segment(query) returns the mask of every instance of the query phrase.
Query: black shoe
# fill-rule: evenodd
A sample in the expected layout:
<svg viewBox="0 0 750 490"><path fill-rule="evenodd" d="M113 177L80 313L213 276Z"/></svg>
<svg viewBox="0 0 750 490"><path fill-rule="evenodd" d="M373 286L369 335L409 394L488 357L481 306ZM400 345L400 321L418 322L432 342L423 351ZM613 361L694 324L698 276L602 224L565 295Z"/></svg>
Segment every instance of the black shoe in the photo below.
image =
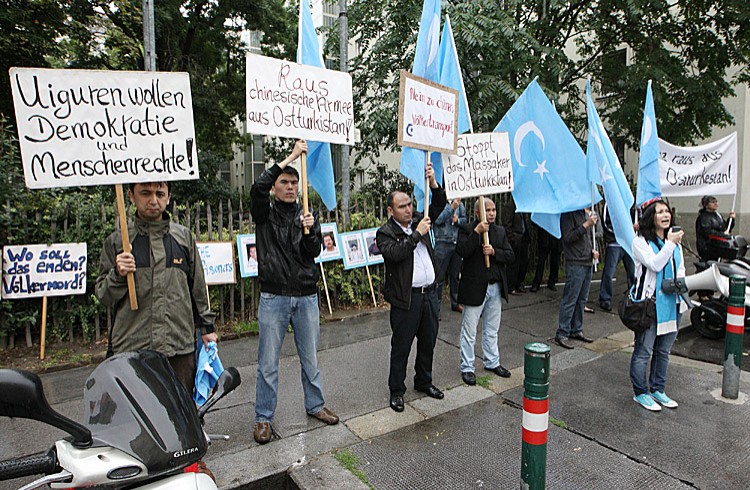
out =
<svg viewBox="0 0 750 490"><path fill-rule="evenodd" d="M507 369L500 365L496 366L498 367L490 368L486 368L485 366L485 370L488 371L492 372L499 376L504 378L508 378L511 377L511 374Z"/></svg>
<svg viewBox="0 0 750 490"><path fill-rule="evenodd" d="M476 385L476 378L475 373L471 372L461 372L462 380L463 380L465 384L472 386Z"/></svg>
<svg viewBox="0 0 750 490"><path fill-rule="evenodd" d="M557 291L557 287L556 287L555 283L549 283L547 286L549 290L553 291Z"/></svg>
<svg viewBox="0 0 750 490"><path fill-rule="evenodd" d="M390 396L390 406L394 411L399 412L404 412L404 402L403 395L394 395L396 394Z"/></svg>
<svg viewBox="0 0 750 490"><path fill-rule="evenodd" d="M569 338L581 341L585 343L592 343L594 340L592 338L586 337L583 333L579 333L575 335L573 335Z"/></svg>
<svg viewBox="0 0 750 490"><path fill-rule="evenodd" d="M574 346L569 343L567 338L557 337L555 337L554 342L558 344L560 346L566 349L574 349Z"/></svg>
<svg viewBox="0 0 750 490"><path fill-rule="evenodd" d="M603 301L600 301L599 304L600 308L605 311L610 312L612 311L611 304Z"/></svg>
<svg viewBox="0 0 750 490"><path fill-rule="evenodd" d="M534 284L530 287L529 291L533 293L537 292L539 290L540 286L538 284Z"/></svg>
<svg viewBox="0 0 750 490"><path fill-rule="evenodd" d="M443 399L444 397L444 393L436 387L434 385L430 385L430 386L424 389L417 389L415 390L426 394L430 397L437 399Z"/></svg>

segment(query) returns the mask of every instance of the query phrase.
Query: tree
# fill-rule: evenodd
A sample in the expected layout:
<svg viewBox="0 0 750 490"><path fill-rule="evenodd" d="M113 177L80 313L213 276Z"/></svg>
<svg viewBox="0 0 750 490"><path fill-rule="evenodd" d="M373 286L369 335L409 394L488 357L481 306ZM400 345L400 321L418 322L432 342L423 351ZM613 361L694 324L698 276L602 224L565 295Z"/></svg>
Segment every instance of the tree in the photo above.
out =
<svg viewBox="0 0 750 490"><path fill-rule="evenodd" d="M732 83L748 80L750 72L747 61L748 13L743 1L701 0L665 1L628 0L572 1L540 0L478 0L470 2L450 0L443 12L450 14L475 131L491 131L531 80L536 77L574 133L582 137L585 130L584 80L590 75L599 89L602 117L608 121L613 135L622 137L633 147L639 142L646 82L653 79L660 136L679 145L709 136L710 128L733 122L721 99L734 94ZM418 0L353 1L348 13L351 24L357 26L360 55L352 58L355 98L363 142L358 148L358 161L376 161L382 147L396 151L398 69L411 69L422 2ZM619 52L627 47L628 65L619 62ZM729 70L738 69L731 79Z"/></svg>

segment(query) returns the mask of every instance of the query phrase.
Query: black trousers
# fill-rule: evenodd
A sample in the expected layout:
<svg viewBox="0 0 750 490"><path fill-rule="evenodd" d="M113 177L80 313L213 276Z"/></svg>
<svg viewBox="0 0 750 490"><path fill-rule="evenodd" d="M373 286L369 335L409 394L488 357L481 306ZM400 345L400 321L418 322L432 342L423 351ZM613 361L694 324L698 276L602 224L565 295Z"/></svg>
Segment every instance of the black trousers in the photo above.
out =
<svg viewBox="0 0 750 490"><path fill-rule="evenodd" d="M410 308L407 310L392 306L390 312L390 322L392 330L389 383L389 387L391 395L403 395L406 390L405 380L407 364L413 341L417 338L417 349L415 367L414 387L418 390L426 389L432 385L432 370L433 354L438 332L438 305L437 290L433 290L424 294L412 291Z"/></svg>
<svg viewBox="0 0 750 490"><path fill-rule="evenodd" d="M540 240L540 244L537 248L537 263L535 275L533 282L534 285L538 286L542 283L544 270L547 257L550 256L550 271L548 284L555 284L558 280L558 274L560 263L561 245L560 240L550 236L547 244L542 245Z"/></svg>
<svg viewBox="0 0 750 490"><path fill-rule="evenodd" d="M191 398L193 397L194 386L197 366L196 352L192 352L192 353L180 355L176 355L168 358L168 361L179 379L188 392Z"/></svg>

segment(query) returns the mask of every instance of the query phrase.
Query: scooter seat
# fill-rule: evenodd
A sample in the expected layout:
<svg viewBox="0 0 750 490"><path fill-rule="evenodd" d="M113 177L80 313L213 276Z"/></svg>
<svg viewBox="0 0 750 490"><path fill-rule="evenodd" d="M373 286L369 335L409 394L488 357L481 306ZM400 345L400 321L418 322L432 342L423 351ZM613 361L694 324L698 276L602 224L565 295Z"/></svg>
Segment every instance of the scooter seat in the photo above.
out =
<svg viewBox="0 0 750 490"><path fill-rule="evenodd" d="M746 286L750 285L750 269L745 267L744 264L742 265L732 262L727 263L725 262L717 262L716 265L718 266L719 270L723 276L729 277L733 275L739 275L745 277L746 281Z"/></svg>

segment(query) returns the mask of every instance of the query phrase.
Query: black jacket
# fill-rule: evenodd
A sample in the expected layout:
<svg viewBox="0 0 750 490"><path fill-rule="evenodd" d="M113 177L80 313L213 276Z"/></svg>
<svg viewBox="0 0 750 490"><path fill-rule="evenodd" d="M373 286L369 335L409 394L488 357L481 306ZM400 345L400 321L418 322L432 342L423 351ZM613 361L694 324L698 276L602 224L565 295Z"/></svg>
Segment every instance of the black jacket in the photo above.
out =
<svg viewBox="0 0 750 490"><path fill-rule="evenodd" d="M704 260L715 259L708 251L708 235L724 235L729 224L728 220L724 220L718 212L711 212L704 209L701 209L696 220L696 243L699 256ZM733 228L734 223L731 224Z"/></svg>
<svg viewBox="0 0 750 490"><path fill-rule="evenodd" d="M456 251L463 259L462 273L459 287L458 300L460 304L471 306L480 306L485 298L487 287L490 282L501 282L501 296L508 301L508 292L506 276L506 264L512 262L515 258L513 250L507 238L505 228L494 223L490 224L489 241L495 251L495 255L490 257L490 269L486 267L483 251L483 237L474 230L478 223L476 221L470 224L460 225Z"/></svg>
<svg viewBox="0 0 750 490"><path fill-rule="evenodd" d="M530 244L529 225L526 216L522 213L516 213L516 207L515 203L512 199L503 205L501 216L501 222L506 231L510 245L516 248Z"/></svg>
<svg viewBox="0 0 750 490"><path fill-rule="evenodd" d="M322 238L320 225L316 214L313 227L308 235L304 235L300 220L302 206L298 203L271 202L269 192L282 170L278 165L273 165L258 177L251 190L251 213L256 225L256 241L258 257L258 270L261 292L290 296L305 296L317 293L317 284L319 273L314 261L321 251Z"/></svg>
<svg viewBox="0 0 750 490"><path fill-rule="evenodd" d="M409 309L411 298L411 285L414 262L414 251L420 241L426 245L434 267L436 278L438 273L433 247L430 240L429 233L423 236L415 229L422 218L422 214L414 213L411 227L412 233L407 235L392 217L376 232L376 243L384 259L386 271L383 293L385 299L393 306L403 309ZM442 188L432 189L432 202L429 209L429 217L433 223L446 206L446 194Z"/></svg>
<svg viewBox="0 0 750 490"><path fill-rule="evenodd" d="M560 223L563 247L566 263L591 266L593 263L593 257L592 228L586 228L582 225L587 219L585 210L579 210L565 213L561 215Z"/></svg>

